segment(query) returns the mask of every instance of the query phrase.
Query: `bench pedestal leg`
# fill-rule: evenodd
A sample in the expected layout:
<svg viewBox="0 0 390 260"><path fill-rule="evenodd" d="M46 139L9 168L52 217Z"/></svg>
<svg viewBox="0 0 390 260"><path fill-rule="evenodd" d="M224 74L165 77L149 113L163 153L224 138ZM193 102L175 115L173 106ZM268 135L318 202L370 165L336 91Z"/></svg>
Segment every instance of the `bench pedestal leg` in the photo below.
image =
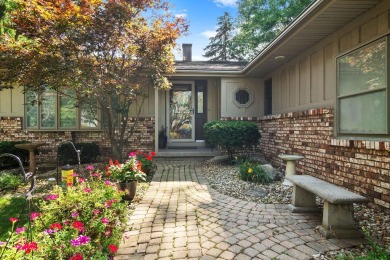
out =
<svg viewBox="0 0 390 260"><path fill-rule="evenodd" d="M325 201L324 204L322 225L319 229L319 231L324 237L329 238L358 238L363 237L363 234L355 228L353 216L353 204L335 204Z"/></svg>
<svg viewBox="0 0 390 260"><path fill-rule="evenodd" d="M288 209L292 212L316 212L320 211L320 209L316 207L316 195L294 184L293 188L292 203L288 205Z"/></svg>

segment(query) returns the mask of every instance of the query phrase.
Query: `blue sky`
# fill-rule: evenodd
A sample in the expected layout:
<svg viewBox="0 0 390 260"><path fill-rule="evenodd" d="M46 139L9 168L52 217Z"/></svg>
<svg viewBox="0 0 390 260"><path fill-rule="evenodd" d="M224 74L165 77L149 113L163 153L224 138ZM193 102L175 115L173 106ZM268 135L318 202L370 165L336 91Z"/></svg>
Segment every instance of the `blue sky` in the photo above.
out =
<svg viewBox="0 0 390 260"><path fill-rule="evenodd" d="M237 9L236 4L236 0L167 0L175 6L172 11L174 15L185 17L189 24L189 36L181 37L177 42L180 47L182 43L192 43L192 61L201 60L207 60L202 56L204 53L203 49L209 44L209 37L213 37L217 26L217 18L223 15L225 11L229 12L232 17L236 17ZM182 60L181 52L176 51L175 56L177 60Z"/></svg>

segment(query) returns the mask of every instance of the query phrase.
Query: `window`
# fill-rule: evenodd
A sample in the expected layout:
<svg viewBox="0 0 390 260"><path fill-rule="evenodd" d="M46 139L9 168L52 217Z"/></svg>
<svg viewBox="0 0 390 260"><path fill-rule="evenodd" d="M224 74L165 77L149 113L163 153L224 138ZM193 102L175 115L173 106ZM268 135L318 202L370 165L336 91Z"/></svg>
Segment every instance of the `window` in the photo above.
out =
<svg viewBox="0 0 390 260"><path fill-rule="evenodd" d="M388 106L389 102L388 83L388 36L378 40L351 52L339 57L337 60L338 80L337 84L338 134L363 135L368 134L385 135L389 134L389 111Z"/></svg>
<svg viewBox="0 0 390 260"><path fill-rule="evenodd" d="M60 92L53 91L47 88L38 94L35 92L27 91L25 95L25 112L26 118L25 122L26 128L33 129L49 130L52 129L99 129L100 125L98 120L99 116L99 112L97 100L91 99L86 99L87 101L82 102L78 100L74 91L75 90L67 90Z"/></svg>
<svg viewBox="0 0 390 260"><path fill-rule="evenodd" d="M247 88L239 88L235 90L233 94L233 101L236 106L245 108L250 106L253 102L253 93Z"/></svg>

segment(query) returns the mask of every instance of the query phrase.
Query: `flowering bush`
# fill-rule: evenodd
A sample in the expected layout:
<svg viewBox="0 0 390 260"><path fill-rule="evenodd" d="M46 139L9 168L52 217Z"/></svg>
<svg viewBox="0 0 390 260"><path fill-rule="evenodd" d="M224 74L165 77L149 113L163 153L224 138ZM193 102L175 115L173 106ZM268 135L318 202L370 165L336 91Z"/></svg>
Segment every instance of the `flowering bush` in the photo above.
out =
<svg viewBox="0 0 390 260"><path fill-rule="evenodd" d="M137 150L135 153L136 155L137 160L141 163L141 168L144 173L149 173L153 171L153 158L156 154L153 151L149 153Z"/></svg>
<svg viewBox="0 0 390 260"><path fill-rule="evenodd" d="M0 259L24 259L28 254L27 259L110 259L116 251L121 237L121 222L125 221L126 204L119 203L122 193L117 190L116 185L107 180L102 180L100 173L92 173L90 181L78 177L75 185L68 185L65 192L60 186L55 186L49 195L45 196L39 204L40 212L34 212L30 213L31 228L27 225L19 227L17 218L11 218L12 233L8 242L0 242Z"/></svg>
<svg viewBox="0 0 390 260"><path fill-rule="evenodd" d="M265 184L263 183L269 183L270 179L261 166L261 165L255 162L251 162L249 159L239 162L239 168L240 178L247 181L258 182Z"/></svg>
<svg viewBox="0 0 390 260"><path fill-rule="evenodd" d="M135 152L129 154L129 159L124 163L120 163L117 161L113 162L111 159L109 162L109 166L106 167L106 173L109 177L110 178L116 180L120 182L128 182L141 180L145 181L146 179L146 175L142 170L142 166L141 162L137 160Z"/></svg>

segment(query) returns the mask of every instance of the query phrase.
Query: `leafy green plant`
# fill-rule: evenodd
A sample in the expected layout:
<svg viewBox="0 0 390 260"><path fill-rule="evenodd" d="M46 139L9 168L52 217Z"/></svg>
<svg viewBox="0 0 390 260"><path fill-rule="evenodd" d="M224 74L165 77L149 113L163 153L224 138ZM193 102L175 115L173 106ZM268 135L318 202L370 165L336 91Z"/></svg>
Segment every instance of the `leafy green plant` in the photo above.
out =
<svg viewBox="0 0 390 260"><path fill-rule="evenodd" d="M109 166L107 166L106 171L106 175L110 178L116 181L121 182L130 182L137 181L141 180L146 181L146 175L142 170L142 164L137 159L136 153L135 152L131 152L128 159L123 163L119 163L117 159L114 163L111 159L109 162Z"/></svg>
<svg viewBox="0 0 390 260"><path fill-rule="evenodd" d="M154 168L153 161L153 157L156 155L153 151L149 153L137 150L135 153L136 153L136 158L141 165L141 169L144 173L149 174L153 172Z"/></svg>
<svg viewBox="0 0 390 260"><path fill-rule="evenodd" d="M235 150L254 146L258 144L260 139L260 134L258 126L255 123L243 121L216 121L214 122L210 122L205 124L204 129L205 138L207 142L213 145L219 146L226 150L229 156L230 160L233 160L233 154Z"/></svg>
<svg viewBox="0 0 390 260"><path fill-rule="evenodd" d="M95 143L76 143L74 144L76 148L76 149L81 151L80 158L81 164L96 162L97 157L100 155L99 148L99 146ZM60 165L64 165L68 164L70 165L74 165L78 163L77 158L77 154L76 152L70 143L63 143L65 144L61 144L58 148L58 153L59 163Z"/></svg>
<svg viewBox="0 0 390 260"><path fill-rule="evenodd" d="M6 241L11 230L11 226L9 220L9 218L20 215L26 208L26 201L25 197L7 196L1 196L0 201L0 241ZM26 224L28 220L26 214L22 214L20 219L18 223L22 225ZM0 244L0 254L2 249Z"/></svg>
<svg viewBox="0 0 390 260"><path fill-rule="evenodd" d="M76 177L76 184L69 184L65 190L56 185L48 195L47 194L39 204L39 212L31 212L29 216L31 228L27 225L19 225L18 217L11 217L8 222L12 227L12 235L7 242L0 242L0 258L5 260L12 259L105 259L111 259L118 248L122 229L120 224L125 222L126 208L125 203L120 203L122 192L118 192L116 185L108 180L101 180L102 173L93 172L93 168L89 168L91 172L91 180ZM33 254L33 258L29 257Z"/></svg>
<svg viewBox="0 0 390 260"><path fill-rule="evenodd" d="M0 141L0 154L7 153L13 154L19 157L24 165L27 165L29 157L29 152L25 150L21 149L15 147L16 144L27 143L29 142L25 141ZM8 157L4 157L0 158L0 166L4 166L19 167L18 163L14 158Z"/></svg>
<svg viewBox="0 0 390 260"><path fill-rule="evenodd" d="M22 176L20 175L16 175L9 173L1 173L0 176L0 191L12 190L16 190L23 182Z"/></svg>
<svg viewBox="0 0 390 260"><path fill-rule="evenodd" d="M261 166L261 165L248 159L238 161L238 165L240 176L240 178L246 181L249 181L259 183L264 183L262 184L269 183L271 180L269 176L268 176Z"/></svg>

